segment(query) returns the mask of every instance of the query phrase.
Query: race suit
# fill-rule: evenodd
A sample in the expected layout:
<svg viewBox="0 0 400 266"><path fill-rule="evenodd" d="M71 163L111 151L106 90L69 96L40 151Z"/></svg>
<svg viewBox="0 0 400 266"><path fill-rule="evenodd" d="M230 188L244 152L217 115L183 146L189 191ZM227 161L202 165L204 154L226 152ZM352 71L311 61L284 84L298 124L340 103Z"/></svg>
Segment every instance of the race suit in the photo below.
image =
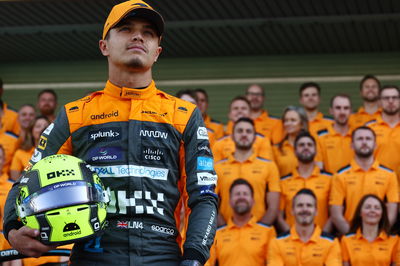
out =
<svg viewBox="0 0 400 266"><path fill-rule="evenodd" d="M43 133L30 163L32 165L47 156L58 153L74 155L86 161L101 178L105 186L111 189L111 199L107 212L108 225L102 236L83 243L79 242L73 248L71 259L72 265L178 265L181 259L195 259L204 264L209 256L209 249L215 236L217 211L217 198L214 192L217 177L213 168L213 160L209 145L207 132L199 111L193 104L171 96L157 89L154 82L144 89L119 88L108 81L104 90L92 94L80 100L66 104L55 120ZM4 226L6 237L11 229L18 229L23 225L17 221L14 204L19 187L15 184L7 199ZM187 211L186 238L182 252L180 246L182 240L178 231L180 204L181 197Z"/></svg>

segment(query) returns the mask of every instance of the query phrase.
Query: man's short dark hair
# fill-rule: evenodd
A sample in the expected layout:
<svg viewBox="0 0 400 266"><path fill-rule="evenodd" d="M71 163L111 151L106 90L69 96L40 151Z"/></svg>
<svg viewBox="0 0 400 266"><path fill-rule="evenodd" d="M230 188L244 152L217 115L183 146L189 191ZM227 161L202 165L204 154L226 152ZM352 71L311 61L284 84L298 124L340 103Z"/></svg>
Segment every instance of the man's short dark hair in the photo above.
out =
<svg viewBox="0 0 400 266"><path fill-rule="evenodd" d="M246 94L248 94L248 92L249 88L254 87L259 87L261 90L262 96L265 96L265 88L258 84L253 84L249 85L246 89Z"/></svg>
<svg viewBox="0 0 400 266"><path fill-rule="evenodd" d="M330 105L331 109L333 107L333 103L336 98L344 98L348 99L351 108L352 104L350 96L346 94L338 94L334 95L333 97L331 97L330 101Z"/></svg>
<svg viewBox="0 0 400 266"><path fill-rule="evenodd" d="M297 143L301 138L306 137L310 138L313 142L315 146L316 144L315 138L307 131L303 130L301 131L300 131L298 135L296 137L294 142L294 146L295 148L297 147Z"/></svg>
<svg viewBox="0 0 400 266"><path fill-rule="evenodd" d="M237 178L239 179L235 179L231 185L229 191L230 195L231 195L233 188L238 185L244 185L248 186L251 192L252 198L254 194L254 191L252 185L246 180L241 178Z"/></svg>
<svg viewBox="0 0 400 266"><path fill-rule="evenodd" d="M237 96L232 99L229 105L229 109L230 109L232 104L233 104L233 102L237 101L241 100L239 101L243 101L247 103L250 108L250 103L246 97L244 96L240 96L242 95L238 96Z"/></svg>
<svg viewBox="0 0 400 266"><path fill-rule="evenodd" d="M321 88L320 85L314 82L306 82L301 85L299 89L299 93L300 97L302 96L302 92L306 89L310 87L315 87L317 89L318 93L319 96L321 92Z"/></svg>
<svg viewBox="0 0 400 266"><path fill-rule="evenodd" d="M375 133L370 127L366 126L361 126L359 127L358 127L352 131L352 142L353 142L355 134L358 130L367 130L371 132L372 132L373 135L375 140L376 140L376 135Z"/></svg>
<svg viewBox="0 0 400 266"><path fill-rule="evenodd" d="M295 205L295 201L297 196L302 195L308 195L314 198L315 204L317 207L317 198L314 192L313 191L313 190L306 188L302 188L304 189L301 189L297 192L293 198L292 205L292 209Z"/></svg>
<svg viewBox="0 0 400 266"><path fill-rule="evenodd" d="M400 90L398 86L394 85L384 85L384 86L380 88L379 93L380 96L384 90L391 89L396 89L398 93L399 97L400 95Z"/></svg>
<svg viewBox="0 0 400 266"><path fill-rule="evenodd" d="M176 97L179 98L180 98L184 95L186 95L184 94L191 96L197 103L197 96L194 90L188 89L181 89L183 90L179 90L176 94Z"/></svg>
<svg viewBox="0 0 400 266"><path fill-rule="evenodd" d="M52 89L43 89L43 90L39 92L37 98L39 99L41 96L42 95L46 93L52 94L57 102L57 96L56 92Z"/></svg>
<svg viewBox="0 0 400 266"><path fill-rule="evenodd" d="M207 102L209 101L208 94L209 93L205 92L207 91L201 88L197 88L193 90L195 91L193 92L198 93L202 93L205 97Z"/></svg>
<svg viewBox="0 0 400 266"><path fill-rule="evenodd" d="M367 80L371 79L377 82L378 86L378 90L379 89L381 88L381 84L378 78L375 76L371 74L368 74L364 76L360 82L359 87L361 91L363 87L363 85Z"/></svg>
<svg viewBox="0 0 400 266"><path fill-rule="evenodd" d="M234 123L233 130L234 131L237 124L241 122L245 122L251 124L254 129L255 127L254 121L250 118L244 117L242 117L240 118Z"/></svg>

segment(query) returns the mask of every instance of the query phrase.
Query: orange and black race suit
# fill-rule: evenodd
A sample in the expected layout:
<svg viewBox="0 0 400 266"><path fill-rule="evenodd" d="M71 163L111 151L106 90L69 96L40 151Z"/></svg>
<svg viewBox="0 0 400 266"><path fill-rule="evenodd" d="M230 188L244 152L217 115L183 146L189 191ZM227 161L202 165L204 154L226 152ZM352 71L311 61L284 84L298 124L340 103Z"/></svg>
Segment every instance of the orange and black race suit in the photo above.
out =
<svg viewBox="0 0 400 266"><path fill-rule="evenodd" d="M104 89L80 100L66 104L55 121L43 132L38 145L31 159L31 165L47 156L58 153L74 155L86 161L101 178L104 184L111 192L111 199L107 212L108 224L102 236L89 241L75 244L71 258L72 265L113 265L117 263L123 265L178 265L181 259L196 259L203 263L207 260L216 229L217 199L214 190L217 179L213 165L213 160L209 145L208 135L199 111L193 104L171 96L157 89L153 80L148 87L141 89L118 87L108 81ZM17 220L14 207L18 186L14 186L8 197L6 206L5 231L6 237L11 229L23 226ZM182 253L180 247L182 239L178 231L180 203L181 198L187 212L186 237Z"/></svg>

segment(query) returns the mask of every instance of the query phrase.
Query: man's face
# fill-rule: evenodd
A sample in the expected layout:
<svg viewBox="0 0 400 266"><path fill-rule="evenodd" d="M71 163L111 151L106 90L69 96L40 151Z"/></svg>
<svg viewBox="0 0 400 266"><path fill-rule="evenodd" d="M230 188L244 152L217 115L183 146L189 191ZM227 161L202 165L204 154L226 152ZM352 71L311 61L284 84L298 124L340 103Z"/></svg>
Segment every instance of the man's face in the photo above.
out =
<svg viewBox="0 0 400 266"><path fill-rule="evenodd" d="M313 162L316 152L315 144L314 143L311 138L310 138L306 136L301 138L296 142L295 152L296 156L300 162L305 163L305 164Z"/></svg>
<svg viewBox="0 0 400 266"><path fill-rule="evenodd" d="M38 99L37 105L38 109L42 115L50 115L54 114L57 106L57 102L56 99L53 94L49 93L45 92L47 93L43 93Z"/></svg>
<svg viewBox="0 0 400 266"><path fill-rule="evenodd" d="M315 199L311 196L306 194L301 194L297 196L296 196L293 203L292 209L292 213L294 216L297 224L304 226L312 225L314 222L314 217L316 216L317 210Z"/></svg>
<svg viewBox="0 0 400 266"><path fill-rule="evenodd" d="M351 114L351 105L349 99L344 97L336 97L334 100L330 109L330 113L333 117L336 123L343 126L347 125L349 117Z"/></svg>
<svg viewBox="0 0 400 266"><path fill-rule="evenodd" d="M400 107L400 98L397 89L393 88L389 88L383 90L380 95L381 106L384 113L388 115L395 115L399 113Z"/></svg>
<svg viewBox="0 0 400 266"><path fill-rule="evenodd" d="M230 204L232 208L236 214L241 215L249 213L254 203L250 188L246 185L244 184L240 184L233 187L230 196Z"/></svg>
<svg viewBox="0 0 400 266"><path fill-rule="evenodd" d="M22 107L21 107L18 113L18 120L22 129L27 129L31 124L35 118L35 110L33 107L29 106L24 106Z"/></svg>
<svg viewBox="0 0 400 266"><path fill-rule="evenodd" d="M364 129L360 129L355 132L352 142L352 147L356 155L357 156L361 158L367 158L373 155L373 154L375 147L375 139L373 134L370 130Z"/></svg>
<svg viewBox="0 0 400 266"><path fill-rule="evenodd" d="M207 112L208 106L208 104L206 96L201 92L196 92L197 98L197 106L203 115Z"/></svg>
<svg viewBox="0 0 400 266"><path fill-rule="evenodd" d="M364 81L362 85L361 92L362 99L367 102L374 102L378 100L379 98L379 84L373 79L368 79Z"/></svg>
<svg viewBox="0 0 400 266"><path fill-rule="evenodd" d="M248 100L250 103L251 109L254 111L258 111L263 107L264 101L264 96L263 91L261 87L257 85L252 85L247 89L246 96Z"/></svg>
<svg viewBox="0 0 400 266"><path fill-rule="evenodd" d="M320 97L318 91L316 87L309 87L304 90L303 90L301 94L300 101L301 105L307 110L311 111L312 110L316 110L318 107L320 103Z"/></svg>
<svg viewBox="0 0 400 266"><path fill-rule="evenodd" d="M110 30L106 39L99 42L100 49L103 55L108 57L109 65L114 66L119 69L123 68L131 70L135 70L146 71L150 69L161 53L162 49L159 45L159 41L160 39L154 26L146 20L135 18L127 18Z"/></svg>
<svg viewBox="0 0 400 266"><path fill-rule="evenodd" d="M228 116L231 121L235 122L240 118L245 117L249 117L250 115L250 106L245 101L241 100L237 100L231 103L229 115Z"/></svg>
<svg viewBox="0 0 400 266"><path fill-rule="evenodd" d="M243 121L241 121L234 126L234 128L232 136L234 142L237 149L244 150L250 150L255 140L255 131L253 125L247 122Z"/></svg>

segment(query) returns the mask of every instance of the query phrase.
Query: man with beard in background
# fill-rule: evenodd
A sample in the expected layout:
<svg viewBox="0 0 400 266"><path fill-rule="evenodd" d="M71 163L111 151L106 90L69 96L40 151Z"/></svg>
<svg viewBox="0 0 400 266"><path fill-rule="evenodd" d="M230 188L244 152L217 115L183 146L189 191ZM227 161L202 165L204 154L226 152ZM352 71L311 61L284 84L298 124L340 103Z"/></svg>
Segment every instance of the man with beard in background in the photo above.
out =
<svg viewBox="0 0 400 266"><path fill-rule="evenodd" d="M216 191L220 199L219 204L218 225L222 225L226 223L232 215L232 210L229 205L229 188L235 179L242 178L248 181L254 189L254 196L255 204L252 210L252 213L257 221L261 221L269 225L273 223L278 213L280 189L279 186L279 175L277 167L274 162L262 157L254 151L254 145L256 137L253 120L247 118L239 118L234 125L232 137L235 146L235 150L230 153L228 157L215 163L215 170L218 176L217 186Z"/></svg>
<svg viewBox="0 0 400 266"><path fill-rule="evenodd" d="M39 111L41 115L46 116L49 120L50 122L54 122L55 118L56 118L56 114L55 114L57 106L57 95L54 90L50 89L45 89L41 91L40 91L38 95L37 102L37 108Z"/></svg>
<svg viewBox="0 0 400 266"><path fill-rule="evenodd" d="M357 204L364 195L369 194L374 194L386 202L387 211L390 225L392 226L396 220L399 197L398 192L398 184L396 174L391 170L382 165L375 159L373 154L376 146L376 136L373 130L365 125L356 129L352 133L352 146L355 156L351 163L339 170L332 180L332 187L329 201L331 218L334 225L340 234L347 234L350 228L349 224L353 217Z"/></svg>
<svg viewBox="0 0 400 266"><path fill-rule="evenodd" d="M243 179L236 179L232 184L230 188L230 199L229 203L233 211L233 213L226 226L220 227L217 231L215 240L210 252L210 258L205 266L224 265L251 265L258 266L266 265L266 256L269 242L276 235L273 227L259 222L255 218L252 214L251 209L254 204L254 200L253 196L254 192L253 188L249 182Z"/></svg>
<svg viewBox="0 0 400 266"><path fill-rule="evenodd" d="M276 238L271 241L269 246L267 264L272 266L295 265L318 265L337 266L342 265L340 248L338 240L326 233L321 231L320 227L314 223L314 219L317 214L317 198L312 190L305 188L297 192L293 199L292 208L292 213L295 218L295 223L288 232L281 234Z"/></svg>
<svg viewBox="0 0 400 266"><path fill-rule="evenodd" d="M363 103L356 113L352 114L349 119L349 122L351 129L354 129L365 124L366 123L377 118L381 113L379 98L379 91L381 87L380 81L376 77L369 74L364 76L360 83L360 94L363 100Z"/></svg>
<svg viewBox="0 0 400 266"><path fill-rule="evenodd" d="M377 117L377 119L366 124L373 129L377 137L377 146L375 155L378 161L387 167L395 171L398 177L400 176L400 157L398 153L400 149L400 117L399 113L400 107L400 91L398 87L394 85L383 86L380 92L380 99L382 110L381 115Z"/></svg>
<svg viewBox="0 0 400 266"><path fill-rule="evenodd" d="M318 137L317 141L319 145L319 151L322 157L323 169L331 173L334 173L345 165L349 164L354 155L353 151L351 148L351 130L348 122L351 111L351 101L349 96L344 94L339 94L332 97L329 110L334 119L334 123L326 129L318 131Z"/></svg>
<svg viewBox="0 0 400 266"><path fill-rule="evenodd" d="M291 210L293 198L296 192L304 188L309 188L316 194L318 210L318 215L315 220L315 222L319 227L331 231L331 222L329 218L328 207L328 202L331 185L331 180L332 174L321 170L320 169L314 160L316 153L316 142L313 136L308 132L301 132L296 138L294 144L295 152L298 162L298 167L290 174L281 178L280 183L281 189L280 212L278 216L278 224L282 232L283 231L288 231L295 222L295 218Z"/></svg>

